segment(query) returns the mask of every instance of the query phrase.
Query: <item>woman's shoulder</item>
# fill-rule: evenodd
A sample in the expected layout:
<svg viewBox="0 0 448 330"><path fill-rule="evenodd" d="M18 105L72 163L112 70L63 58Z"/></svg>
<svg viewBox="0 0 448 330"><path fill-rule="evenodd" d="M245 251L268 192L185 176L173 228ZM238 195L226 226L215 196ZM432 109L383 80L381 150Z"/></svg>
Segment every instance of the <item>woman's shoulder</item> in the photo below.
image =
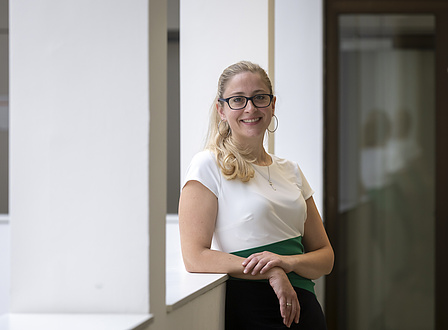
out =
<svg viewBox="0 0 448 330"><path fill-rule="evenodd" d="M187 173L201 173L205 175L215 177L217 180L220 176L219 166L217 162L215 154L209 150L204 150L195 154L192 159L190 163L188 168Z"/></svg>
<svg viewBox="0 0 448 330"><path fill-rule="evenodd" d="M210 150L202 150L194 155L191 161L191 165L200 166L216 166L217 164L216 157L212 151Z"/></svg>
<svg viewBox="0 0 448 330"><path fill-rule="evenodd" d="M277 165L278 170L282 172L282 176L283 175L290 178L298 183L300 187L304 190L304 196L307 200L314 192L310 186L299 165L298 162L290 160L276 156L271 155L273 158L273 160Z"/></svg>
<svg viewBox="0 0 448 330"><path fill-rule="evenodd" d="M276 168L285 175L289 174L299 178L299 181L301 181L303 174L299 165L298 162L289 159L278 157L280 156L271 155L273 159L273 161L276 165Z"/></svg>
<svg viewBox="0 0 448 330"><path fill-rule="evenodd" d="M214 153L209 150L204 150L194 155L187 170L187 172L184 181L184 185L191 180L199 181L201 183L211 191L218 197L219 195L221 178L220 174Z"/></svg>
<svg viewBox="0 0 448 330"><path fill-rule="evenodd" d="M290 169L295 170L299 167L297 162L271 154L273 161L276 164L280 167L282 167L286 169Z"/></svg>

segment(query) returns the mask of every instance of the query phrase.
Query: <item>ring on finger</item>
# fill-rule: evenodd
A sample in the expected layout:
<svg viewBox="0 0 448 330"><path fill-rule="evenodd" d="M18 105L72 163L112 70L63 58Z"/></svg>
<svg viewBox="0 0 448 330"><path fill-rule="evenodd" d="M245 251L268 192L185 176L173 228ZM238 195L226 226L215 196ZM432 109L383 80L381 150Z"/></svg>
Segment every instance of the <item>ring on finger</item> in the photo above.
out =
<svg viewBox="0 0 448 330"><path fill-rule="evenodd" d="M291 307L292 305L292 304L287 302L286 305L287 307Z"/></svg>

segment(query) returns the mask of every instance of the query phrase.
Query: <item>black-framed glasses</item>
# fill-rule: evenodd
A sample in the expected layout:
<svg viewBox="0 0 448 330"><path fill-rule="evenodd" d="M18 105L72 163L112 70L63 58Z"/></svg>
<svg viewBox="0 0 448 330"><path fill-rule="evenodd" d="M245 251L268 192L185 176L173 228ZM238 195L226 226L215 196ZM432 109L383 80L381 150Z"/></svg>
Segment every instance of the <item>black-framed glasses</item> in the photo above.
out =
<svg viewBox="0 0 448 330"><path fill-rule="evenodd" d="M268 107L271 103L273 98L273 94L258 94L251 97L241 96L233 96L225 99L221 98L217 99L222 102L226 102L229 106L230 109L235 110L240 110L245 108L249 100L252 101L253 105L258 108L264 108Z"/></svg>

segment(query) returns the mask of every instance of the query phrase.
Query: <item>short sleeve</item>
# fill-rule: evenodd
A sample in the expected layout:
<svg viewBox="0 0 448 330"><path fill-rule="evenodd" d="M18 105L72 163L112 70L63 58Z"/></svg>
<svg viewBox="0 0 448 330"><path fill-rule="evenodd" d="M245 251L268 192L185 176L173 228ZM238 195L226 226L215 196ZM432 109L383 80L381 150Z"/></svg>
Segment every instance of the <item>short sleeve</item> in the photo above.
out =
<svg viewBox="0 0 448 330"><path fill-rule="evenodd" d="M185 179L182 188L183 188L188 181L198 181L211 191L216 197L219 197L220 186L221 182L221 174L214 155L211 151L205 150L196 154L191 161L186 173Z"/></svg>
<svg viewBox="0 0 448 330"><path fill-rule="evenodd" d="M301 183L301 187L303 196L305 200L309 199L314 193L314 191L309 184L306 178L298 165L297 164L298 173L300 177Z"/></svg>

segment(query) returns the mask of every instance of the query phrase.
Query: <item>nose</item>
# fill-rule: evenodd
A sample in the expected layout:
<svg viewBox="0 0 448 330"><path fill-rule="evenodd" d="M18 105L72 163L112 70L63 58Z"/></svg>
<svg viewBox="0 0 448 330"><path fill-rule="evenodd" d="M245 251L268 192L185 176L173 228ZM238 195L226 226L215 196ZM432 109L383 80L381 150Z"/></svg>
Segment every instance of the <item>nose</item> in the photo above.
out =
<svg viewBox="0 0 448 330"><path fill-rule="evenodd" d="M245 109L245 111L252 110L257 108L254 103L253 100L254 99L249 99L247 102Z"/></svg>

